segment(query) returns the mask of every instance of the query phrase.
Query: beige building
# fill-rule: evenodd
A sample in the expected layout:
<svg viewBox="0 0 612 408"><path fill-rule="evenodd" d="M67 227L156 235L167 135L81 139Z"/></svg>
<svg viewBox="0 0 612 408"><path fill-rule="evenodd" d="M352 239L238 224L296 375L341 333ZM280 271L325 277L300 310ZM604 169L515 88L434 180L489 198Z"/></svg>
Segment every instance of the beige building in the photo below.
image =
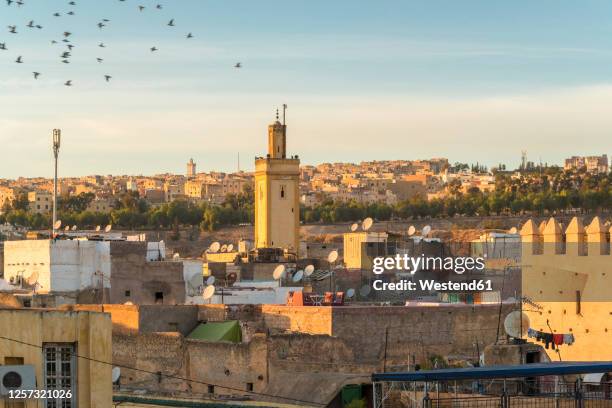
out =
<svg viewBox="0 0 612 408"><path fill-rule="evenodd" d="M264 158L256 158L255 165L255 246L259 248L285 248L297 254L299 250L299 227L300 223L299 190L300 161L297 156L289 158L286 157L286 126L277 119L276 123L270 125L268 131L268 155Z"/></svg>
<svg viewBox="0 0 612 408"><path fill-rule="evenodd" d="M189 162L187 164L187 171L186 173L187 177L195 177L196 173L196 164L193 159L192 157Z"/></svg>
<svg viewBox="0 0 612 408"><path fill-rule="evenodd" d="M388 233L383 232L359 231L357 232L351 232L343 234L344 261L346 268L353 269L371 269L373 264L373 259L377 256L385 255L385 250L388 237Z"/></svg>
<svg viewBox="0 0 612 408"><path fill-rule="evenodd" d="M71 391L71 405L62 404L65 400L57 399L54 406L48 399L46 406L51 407L107 408L112 406L111 360L112 327L110 314L83 311L71 312L56 310L12 309L0 309L0 339L0 365L21 366L33 366L38 389ZM8 402L0 397L0 408L11 408L15 407L36 408L43 406L41 401L33 400Z"/></svg>
<svg viewBox="0 0 612 408"><path fill-rule="evenodd" d="M28 193L29 208L32 213L44 214L48 213L52 211L53 205L53 194L46 191L32 191Z"/></svg>
<svg viewBox="0 0 612 408"><path fill-rule="evenodd" d="M612 272L612 257L610 253L610 230L599 217L595 217L586 228L580 218L573 218L565 231L556 219L551 218L540 228L531 219L521 228L522 250L522 294L536 306L525 307L530 320L530 328L546 333L573 335L576 342L572 345L561 345L555 350L547 350L552 361L579 361L612 360L612 354Z"/></svg>

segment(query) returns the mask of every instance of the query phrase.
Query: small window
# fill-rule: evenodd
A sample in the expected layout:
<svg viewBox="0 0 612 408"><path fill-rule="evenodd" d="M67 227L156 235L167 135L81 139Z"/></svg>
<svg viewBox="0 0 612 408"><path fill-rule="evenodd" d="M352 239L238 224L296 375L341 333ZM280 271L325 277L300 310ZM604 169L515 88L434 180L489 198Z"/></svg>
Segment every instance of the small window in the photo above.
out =
<svg viewBox="0 0 612 408"><path fill-rule="evenodd" d="M129 297L131 296L131 292L130 290L126 290L125 293L125 297Z"/></svg>
<svg viewBox="0 0 612 408"><path fill-rule="evenodd" d="M208 385L208 393L210 394L214 394L214 385Z"/></svg>
<svg viewBox="0 0 612 408"><path fill-rule="evenodd" d="M248 392L252 392L253 390L253 383L250 382L246 384L246 389Z"/></svg>
<svg viewBox="0 0 612 408"><path fill-rule="evenodd" d="M280 196L281 198L285 198L285 191L284 186L281 186Z"/></svg>
<svg viewBox="0 0 612 408"><path fill-rule="evenodd" d="M156 292L155 295L155 302L158 303L163 303L164 295L163 297L163 292Z"/></svg>

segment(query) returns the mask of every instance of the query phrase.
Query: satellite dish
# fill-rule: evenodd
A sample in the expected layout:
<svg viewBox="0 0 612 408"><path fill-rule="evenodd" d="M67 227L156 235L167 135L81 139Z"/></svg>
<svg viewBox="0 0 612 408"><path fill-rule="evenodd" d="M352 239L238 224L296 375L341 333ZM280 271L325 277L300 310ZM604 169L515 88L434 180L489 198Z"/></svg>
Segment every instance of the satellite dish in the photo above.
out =
<svg viewBox="0 0 612 408"><path fill-rule="evenodd" d="M518 230L516 227L512 227L508 232L511 234L517 234Z"/></svg>
<svg viewBox="0 0 612 408"><path fill-rule="evenodd" d="M108 233L112 230L112 225L110 224L106 226L104 230L107 234Z"/></svg>
<svg viewBox="0 0 612 408"><path fill-rule="evenodd" d="M333 263L334 262L338 259L338 251L334 250L330 252L327 259L329 263Z"/></svg>
<svg viewBox="0 0 612 408"><path fill-rule="evenodd" d="M285 265L280 265L276 267L273 273L273 277L275 280L279 280L283 278L285 274Z"/></svg>
<svg viewBox="0 0 612 408"><path fill-rule="evenodd" d="M370 286L366 284L361 287L359 292L361 296L362 297L366 297L370 294L371 290L371 288Z"/></svg>
<svg viewBox="0 0 612 408"><path fill-rule="evenodd" d="M128 301L123 304L125 305L133 305L133 302L129 301Z"/></svg>
<svg viewBox="0 0 612 408"><path fill-rule="evenodd" d="M215 282L215 277L213 276L209 276L206 281L206 285L209 286L214 284Z"/></svg>
<svg viewBox="0 0 612 408"><path fill-rule="evenodd" d="M96 226L95 231L98 232L101 230L101 226L97 225L99 226Z"/></svg>
<svg viewBox="0 0 612 408"><path fill-rule="evenodd" d="M214 285L210 285L206 287L203 293L203 298L206 300L210 299L215 293L215 287Z"/></svg>
<svg viewBox="0 0 612 408"><path fill-rule="evenodd" d="M353 298L355 294L355 289L351 288L347 290L346 295L347 298Z"/></svg>
<svg viewBox="0 0 612 408"><path fill-rule="evenodd" d="M228 286L231 286L237 281L238 277L236 273L234 272L232 272L227 275L226 282Z"/></svg>
<svg viewBox="0 0 612 408"><path fill-rule="evenodd" d="M369 217L365 219L362 224L362 229L365 231L369 230L372 227L373 223L373 219L370 217Z"/></svg>
<svg viewBox="0 0 612 408"><path fill-rule="evenodd" d="M311 276L315 269L314 265L309 265L304 268L304 272L305 276Z"/></svg>
<svg viewBox="0 0 612 408"><path fill-rule="evenodd" d="M210 245L209 249L211 253L215 253L218 252L221 247L220 243L218 242L214 242Z"/></svg>
<svg viewBox="0 0 612 408"><path fill-rule="evenodd" d="M411 225L408 229L407 233L408 233L409 236L413 236L416 232L416 229L414 225Z"/></svg>
<svg viewBox="0 0 612 408"><path fill-rule="evenodd" d="M303 278L304 274L304 271L303 270L299 270L294 274L292 279L294 283L300 282Z"/></svg>
<svg viewBox="0 0 612 408"><path fill-rule="evenodd" d="M65 226L64 230L66 231L70 231L70 226L68 225L66 226Z"/></svg>
<svg viewBox="0 0 612 408"><path fill-rule="evenodd" d="M189 281L190 284L194 289L200 287L203 283L203 276L200 274L196 274L192 276Z"/></svg>
<svg viewBox="0 0 612 408"><path fill-rule="evenodd" d="M117 383L119 379L121 374L121 370L120 367L113 367L112 372L112 383Z"/></svg>
<svg viewBox="0 0 612 408"><path fill-rule="evenodd" d="M427 236L431 231L431 227L428 225L426 225L422 230L422 234L423 236Z"/></svg>
<svg viewBox="0 0 612 408"><path fill-rule="evenodd" d="M522 338L526 335L529 328L530 322L528 315L526 313L519 311L513 311L507 315L504 321L504 329L508 335L514 338Z"/></svg>
<svg viewBox="0 0 612 408"><path fill-rule="evenodd" d="M73 225L72 227L72 231L76 231L77 229L77 225Z"/></svg>
<svg viewBox="0 0 612 408"><path fill-rule="evenodd" d="M234 245L232 244L228 244L227 247L227 252L232 252L234 248Z"/></svg>
<svg viewBox="0 0 612 408"><path fill-rule="evenodd" d="M34 271L30 276L26 278L26 281L28 285L36 285L36 284L38 281L39 277L39 273L38 271Z"/></svg>
<svg viewBox="0 0 612 408"><path fill-rule="evenodd" d="M54 223L53 228L57 230L61 228L62 222L61 220L58 220Z"/></svg>
<svg viewBox="0 0 612 408"><path fill-rule="evenodd" d="M354 232L358 229L358 225L357 223L353 223L350 228L350 231Z"/></svg>
<svg viewBox="0 0 612 408"><path fill-rule="evenodd" d="M221 246L220 251L221 252L227 252L227 245L225 244Z"/></svg>
<svg viewBox="0 0 612 408"><path fill-rule="evenodd" d="M173 260L179 260L180 258L180 254L178 253L174 253L173 256Z"/></svg>

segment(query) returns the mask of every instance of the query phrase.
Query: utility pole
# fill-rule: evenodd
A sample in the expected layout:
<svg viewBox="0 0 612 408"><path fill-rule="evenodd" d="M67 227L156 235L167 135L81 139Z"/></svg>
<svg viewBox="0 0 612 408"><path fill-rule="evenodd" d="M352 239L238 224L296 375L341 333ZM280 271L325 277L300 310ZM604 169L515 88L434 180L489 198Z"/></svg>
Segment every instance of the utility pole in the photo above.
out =
<svg viewBox="0 0 612 408"><path fill-rule="evenodd" d="M54 165L54 185L53 194L52 231L52 235L54 238L56 232L57 212L58 173L58 160L61 138L61 129L53 129L53 143Z"/></svg>

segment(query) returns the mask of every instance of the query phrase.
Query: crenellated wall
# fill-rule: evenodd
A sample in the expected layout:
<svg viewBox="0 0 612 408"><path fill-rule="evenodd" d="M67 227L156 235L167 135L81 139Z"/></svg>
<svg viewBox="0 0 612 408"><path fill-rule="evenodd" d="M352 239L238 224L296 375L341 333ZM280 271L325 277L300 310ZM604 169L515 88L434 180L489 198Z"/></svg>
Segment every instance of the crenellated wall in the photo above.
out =
<svg viewBox="0 0 612 408"><path fill-rule="evenodd" d="M522 269L522 294L541 308L525 305L526 311L530 318L531 328L544 332L575 335L575 343L571 346L563 345L556 350L548 349L551 360L578 361L612 360L612 350L609 346L612 342L612 257L610 253L610 224L596 216L586 227L582 219L575 217L565 227L553 217L537 226L533 220L527 221L521 229Z"/></svg>

